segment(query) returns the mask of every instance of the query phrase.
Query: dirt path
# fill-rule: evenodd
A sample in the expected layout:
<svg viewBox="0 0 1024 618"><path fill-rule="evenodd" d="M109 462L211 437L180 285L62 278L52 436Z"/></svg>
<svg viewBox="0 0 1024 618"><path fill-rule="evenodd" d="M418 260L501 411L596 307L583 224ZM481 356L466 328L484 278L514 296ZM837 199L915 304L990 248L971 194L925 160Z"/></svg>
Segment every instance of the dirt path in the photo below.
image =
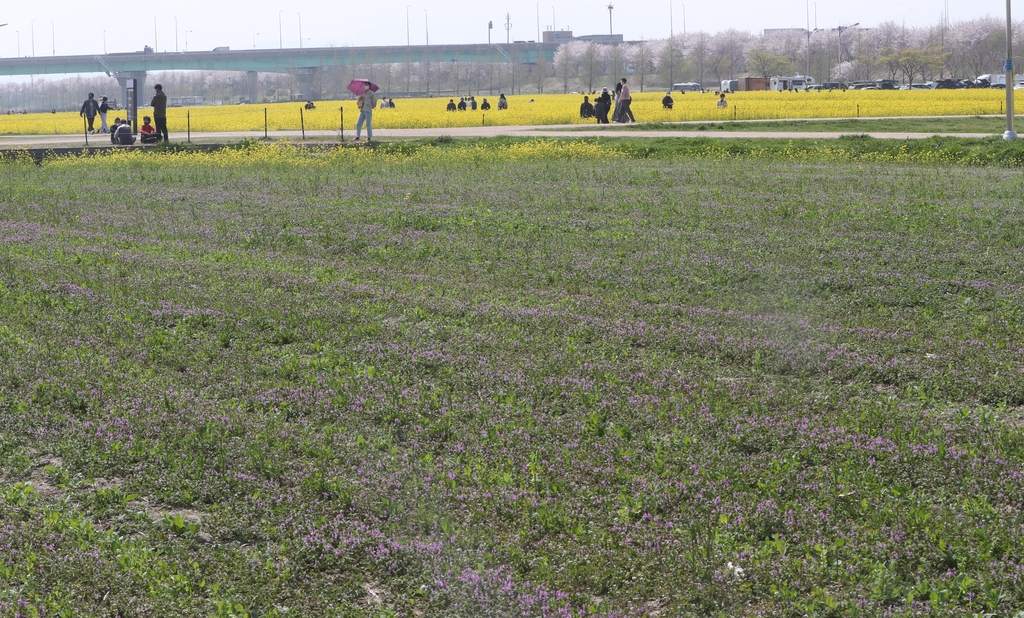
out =
<svg viewBox="0 0 1024 618"><path fill-rule="evenodd" d="M835 139L845 135L866 135L873 138L902 140L927 138L933 136L978 138L997 137L995 133L858 132L748 131L715 131L629 130L593 126L581 129L579 125L550 125L546 126L491 126L452 128L406 129L375 128L374 137L379 141L433 138L443 136L461 138L506 136L511 137L587 138L719 138L828 139ZM21 136L0 136L0 149L86 146L86 141L83 135L25 135ZM191 140L197 143L236 141L246 138L263 139L263 131L221 132L192 133ZM339 131L306 131L306 138L338 140L340 135ZM301 131L275 131L268 134L273 139L297 140L302 138ZM105 135L89 137L89 146L99 146L109 143ZM186 134L171 132L171 142L186 141ZM354 131L346 130L343 137L347 142L355 137Z"/></svg>

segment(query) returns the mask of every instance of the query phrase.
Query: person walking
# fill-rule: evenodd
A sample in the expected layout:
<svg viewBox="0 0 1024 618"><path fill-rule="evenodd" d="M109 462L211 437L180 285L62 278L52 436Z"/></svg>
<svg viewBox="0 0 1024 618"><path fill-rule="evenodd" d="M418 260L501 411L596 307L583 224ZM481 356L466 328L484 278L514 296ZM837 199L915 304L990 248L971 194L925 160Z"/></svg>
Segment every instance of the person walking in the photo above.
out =
<svg viewBox="0 0 1024 618"><path fill-rule="evenodd" d="M105 134L109 133L109 128L107 122L107 114L110 110L107 96L102 96L98 110L101 123L99 133Z"/></svg>
<svg viewBox="0 0 1024 618"><path fill-rule="evenodd" d="M87 129L89 133L94 133L94 121L96 116L99 112L99 105L95 99L94 94L90 92L87 99L83 104L80 111L80 116L84 116L86 119L88 124Z"/></svg>
<svg viewBox="0 0 1024 618"><path fill-rule="evenodd" d="M616 108L617 121L622 123L629 122L635 122L631 109L631 96L626 77L621 79L621 89Z"/></svg>
<svg viewBox="0 0 1024 618"><path fill-rule="evenodd" d="M377 98L375 93L370 86L370 82L366 82L366 90L357 98L357 107L360 111L356 125L356 134L355 141L360 141L361 137L361 133L364 122L366 126L367 142L372 141L372 115L377 103Z"/></svg>
<svg viewBox="0 0 1024 618"><path fill-rule="evenodd" d="M156 93L151 102L153 109L153 115L157 136L157 141L169 141L166 112L167 104L167 97L161 84L157 84L153 87Z"/></svg>

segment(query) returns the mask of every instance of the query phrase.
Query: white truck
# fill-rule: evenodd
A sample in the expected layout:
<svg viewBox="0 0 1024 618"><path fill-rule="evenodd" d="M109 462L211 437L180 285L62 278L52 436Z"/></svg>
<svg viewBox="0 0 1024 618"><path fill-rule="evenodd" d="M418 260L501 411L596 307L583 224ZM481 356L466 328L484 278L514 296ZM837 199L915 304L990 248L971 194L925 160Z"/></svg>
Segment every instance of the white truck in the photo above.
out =
<svg viewBox="0 0 1024 618"><path fill-rule="evenodd" d="M798 75L796 76L777 76L771 77L770 82L769 89L776 91L803 90L808 87L815 84L814 77Z"/></svg>

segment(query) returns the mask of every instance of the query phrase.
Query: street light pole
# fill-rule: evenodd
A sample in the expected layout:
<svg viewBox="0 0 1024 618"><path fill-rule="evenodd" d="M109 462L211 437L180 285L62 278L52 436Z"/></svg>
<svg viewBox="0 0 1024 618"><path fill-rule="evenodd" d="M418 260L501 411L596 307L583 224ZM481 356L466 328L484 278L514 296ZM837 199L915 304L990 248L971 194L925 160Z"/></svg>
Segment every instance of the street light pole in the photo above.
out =
<svg viewBox="0 0 1024 618"><path fill-rule="evenodd" d="M303 43L301 23L301 13L297 12L298 18L298 24L300 49L304 48L303 47Z"/></svg>
<svg viewBox="0 0 1024 618"><path fill-rule="evenodd" d="M424 9L425 17L425 31L426 45L429 46L429 29L428 14L427 9Z"/></svg>
<svg viewBox="0 0 1024 618"><path fill-rule="evenodd" d="M175 50L176 54L179 50L178 45L178 21L175 15L174 17L175 29Z"/></svg>
<svg viewBox="0 0 1024 618"><path fill-rule="evenodd" d="M1014 129L1014 66L1012 54L1012 33L1011 10L1011 0L1006 0L1006 60L1003 68L1006 75L1006 109L1007 127L1002 138L1007 141L1011 141L1017 139L1017 134Z"/></svg>
<svg viewBox="0 0 1024 618"><path fill-rule="evenodd" d="M107 53L106 40L106 32L104 29L103 34L103 43L104 55L108 54Z"/></svg>
<svg viewBox="0 0 1024 618"><path fill-rule="evenodd" d="M33 19L30 23L31 39L31 43L32 57L35 57L34 44L34 23L35 19Z"/></svg>
<svg viewBox="0 0 1024 618"><path fill-rule="evenodd" d="M612 13L614 7L612 3L609 3L607 7L609 11L609 35L610 33L609 43L611 43L613 38Z"/></svg>
<svg viewBox="0 0 1024 618"><path fill-rule="evenodd" d="M536 3L537 28L537 42L541 41L540 21L539 12L539 0Z"/></svg>
<svg viewBox="0 0 1024 618"><path fill-rule="evenodd" d="M55 56L55 28L54 23L51 19L51 38L52 56Z"/></svg>
<svg viewBox="0 0 1024 618"><path fill-rule="evenodd" d="M158 42L157 21L157 17L155 14L154 19L154 53L158 53Z"/></svg>
<svg viewBox="0 0 1024 618"><path fill-rule="evenodd" d="M283 50L283 38L282 21L282 17L283 9L279 13L279 48Z"/></svg>
<svg viewBox="0 0 1024 618"><path fill-rule="evenodd" d="M853 28L859 25L859 22L846 26L839 26L835 29L838 33L838 40L839 44L838 49L838 64L841 65L842 63L842 46L841 42L842 32L849 29Z"/></svg>
<svg viewBox="0 0 1024 618"><path fill-rule="evenodd" d="M411 46L410 25L409 14L409 10L412 5L407 5L407 9L406 13L407 19L407 47Z"/></svg>

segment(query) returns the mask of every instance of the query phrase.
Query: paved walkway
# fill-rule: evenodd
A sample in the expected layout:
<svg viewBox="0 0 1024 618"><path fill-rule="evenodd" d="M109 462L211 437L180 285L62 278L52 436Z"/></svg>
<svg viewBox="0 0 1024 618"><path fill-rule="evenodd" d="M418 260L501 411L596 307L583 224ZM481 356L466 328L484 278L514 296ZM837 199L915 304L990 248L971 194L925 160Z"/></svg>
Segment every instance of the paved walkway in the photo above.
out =
<svg viewBox="0 0 1024 618"><path fill-rule="evenodd" d="M379 141L433 138L443 136L462 138L507 136L512 137L589 138L769 138L790 140L795 139L833 139L848 135L866 135L873 138L902 140L927 138L933 136L979 138L1002 137L996 133L942 133L826 131L722 131L624 130L613 124L607 127L572 125L549 125L545 126L496 126L420 129L375 129L374 136ZM46 135L0 136L0 149L63 147L86 146L84 135ZM265 135L262 131L220 132L192 133L192 141L197 143L230 142L249 138L260 139ZM306 138L339 140L339 131L306 131ZM300 140L303 134L299 131L273 131L268 134L273 139ZM105 135L89 136L89 146L101 146L110 143ZM170 133L172 142L186 141L185 133ZM354 137L354 131L345 130L344 139L350 142Z"/></svg>

